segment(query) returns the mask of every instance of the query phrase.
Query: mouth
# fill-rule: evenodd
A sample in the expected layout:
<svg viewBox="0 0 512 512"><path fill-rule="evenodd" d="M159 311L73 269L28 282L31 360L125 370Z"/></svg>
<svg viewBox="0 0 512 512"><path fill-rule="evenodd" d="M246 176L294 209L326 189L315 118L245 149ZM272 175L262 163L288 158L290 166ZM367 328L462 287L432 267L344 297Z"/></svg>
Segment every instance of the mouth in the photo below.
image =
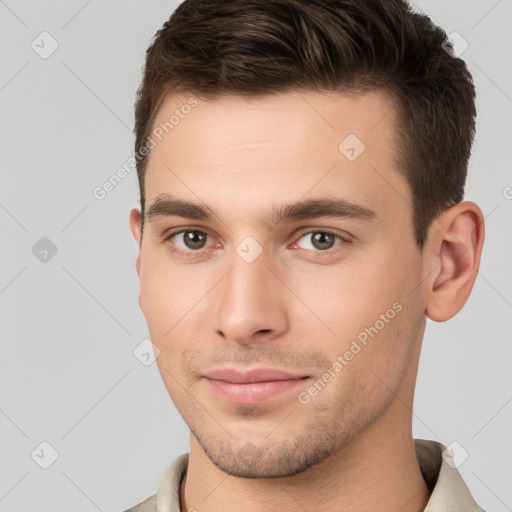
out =
<svg viewBox="0 0 512 512"><path fill-rule="evenodd" d="M235 404L244 404L248 405L262 403L268 401L297 387L304 384L305 380L309 379L309 376L297 375L277 369L263 368L258 368L246 371L241 371L234 369L220 369L209 372L204 376L210 387L217 395L226 400Z"/></svg>

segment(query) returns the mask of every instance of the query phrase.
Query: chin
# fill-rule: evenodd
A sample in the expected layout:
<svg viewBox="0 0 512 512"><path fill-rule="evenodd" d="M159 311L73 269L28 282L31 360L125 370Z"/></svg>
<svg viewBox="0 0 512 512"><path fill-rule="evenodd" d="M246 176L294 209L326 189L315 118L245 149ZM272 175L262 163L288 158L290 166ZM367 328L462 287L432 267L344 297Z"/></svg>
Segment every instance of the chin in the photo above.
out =
<svg viewBox="0 0 512 512"><path fill-rule="evenodd" d="M285 477L295 475L304 471L332 455L334 447L333 442L339 443L339 438L320 441L316 438L307 436L300 437L294 441L277 441L267 435L267 439L262 439L262 443L258 445L253 442L237 443L233 439L222 441L211 439L206 442L197 437L199 443L207 456L214 465L223 472L235 477L256 479Z"/></svg>

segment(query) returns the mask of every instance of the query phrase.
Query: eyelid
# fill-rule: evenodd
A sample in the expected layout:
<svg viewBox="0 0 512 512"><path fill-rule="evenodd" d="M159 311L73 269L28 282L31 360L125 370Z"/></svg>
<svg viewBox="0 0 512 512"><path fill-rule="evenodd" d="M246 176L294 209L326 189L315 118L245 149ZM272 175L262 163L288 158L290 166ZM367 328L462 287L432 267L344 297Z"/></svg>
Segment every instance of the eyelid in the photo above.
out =
<svg viewBox="0 0 512 512"><path fill-rule="evenodd" d="M337 230L332 228L316 227L308 227L298 231L294 236L294 240L298 241L299 239L308 234L321 233L329 234L339 238L345 242L350 242L354 238L346 232L340 232Z"/></svg>
<svg viewBox="0 0 512 512"><path fill-rule="evenodd" d="M167 240L168 239L181 233L188 231L195 231L204 233L211 237L208 229L204 227L190 226L184 225L186 226L181 226L169 229L165 231L162 235L163 239Z"/></svg>

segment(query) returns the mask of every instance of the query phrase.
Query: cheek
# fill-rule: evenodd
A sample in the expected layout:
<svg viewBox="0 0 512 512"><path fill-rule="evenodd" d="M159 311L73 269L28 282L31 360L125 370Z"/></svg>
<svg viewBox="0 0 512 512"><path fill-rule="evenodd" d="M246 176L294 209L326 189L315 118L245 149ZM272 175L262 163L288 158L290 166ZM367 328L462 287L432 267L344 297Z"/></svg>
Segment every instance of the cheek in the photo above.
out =
<svg viewBox="0 0 512 512"><path fill-rule="evenodd" d="M413 254L401 256L408 261L397 265L392 251L388 248L362 258L356 263L336 267L318 266L310 274L297 272L295 278L297 294L309 308L299 322L304 328L305 318L309 318L307 330L316 326L326 334L322 339L323 349L333 362L346 353L348 360L357 360L363 365L379 368L383 374L393 373L393 367L402 365L408 357L409 345L413 345L418 324L421 320L423 304L419 287L411 294L421 275L421 261L416 261Z"/></svg>
<svg viewBox="0 0 512 512"><path fill-rule="evenodd" d="M375 265L371 266L361 262L356 265L341 265L337 267L316 266L311 273L295 272L295 276L289 278L293 285L297 295L308 308L304 312L321 327L325 329L326 336L341 344L339 348L343 348L343 340L348 341L366 328L372 325L379 319L379 315L387 311L397 299L399 293L384 271Z"/></svg>
<svg viewBox="0 0 512 512"><path fill-rule="evenodd" d="M172 308L169 299L174 295L174 291L170 288L161 280L156 280L153 276L143 275L140 280L140 289L139 304L148 325L154 343L163 337L165 333L172 325L172 320L171 316Z"/></svg>
<svg viewBox="0 0 512 512"><path fill-rule="evenodd" d="M339 363L330 371L336 376L332 378L332 384L328 384L317 400L317 405L331 403L342 424L347 422L364 423L373 415L378 415L391 403L399 389L405 375L412 356L415 345L405 307L380 329L381 325L373 322L354 336L349 335L338 343L337 347L330 347L332 364Z"/></svg>
<svg viewBox="0 0 512 512"><path fill-rule="evenodd" d="M192 279L193 277L176 266L169 265L161 256L155 255L142 261L140 276L140 288L139 305L156 340L172 336L173 332L182 322L186 322L189 317L188 313L204 293L201 279Z"/></svg>
<svg viewBox="0 0 512 512"><path fill-rule="evenodd" d="M176 387L176 378L180 382L184 382L184 373L183 362L187 357L188 352L195 350L201 335L199 330L204 323L204 314L201 318L201 306L209 287L206 280L198 279L196 272L187 272L177 267L163 264L155 259L146 261L141 271L139 304L147 323L152 342L159 348L160 352L157 362L160 372L168 390L172 394L172 389Z"/></svg>

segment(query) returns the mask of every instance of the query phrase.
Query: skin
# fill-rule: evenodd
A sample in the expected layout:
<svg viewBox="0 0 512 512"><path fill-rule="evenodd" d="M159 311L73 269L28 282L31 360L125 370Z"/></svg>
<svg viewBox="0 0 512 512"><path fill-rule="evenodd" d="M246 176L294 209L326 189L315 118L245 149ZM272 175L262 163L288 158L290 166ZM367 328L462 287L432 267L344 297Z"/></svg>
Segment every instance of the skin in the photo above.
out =
<svg viewBox="0 0 512 512"><path fill-rule="evenodd" d="M130 211L130 227L141 251L135 263L140 282L139 303L147 321L152 341L160 351L157 363L168 392L191 431L189 467L181 495L182 510L215 511L339 510L422 511L430 497L415 458L411 425L413 398L420 351L427 316L438 322L450 319L464 306L476 278L484 236L483 214L476 204L466 201L453 206L432 223L423 252L414 242L410 188L396 161L394 113L391 98L383 91L354 95L304 90L249 99L230 95L201 102L150 151L146 178L146 211L161 194L207 206L219 217L208 221L162 214L146 220L142 237L140 209ZM214 391L204 373L219 368L278 368L306 378L301 385L256 405L233 404ZM311 199L343 199L375 211L373 219L324 216L268 222L272 208ZM298 400L348 349L363 329L373 326L396 303L402 307L306 405ZM159 109L154 126L166 121L189 97L170 94ZM352 162L337 147L350 134L356 134L367 148ZM250 264L240 256L236 248L250 235L264 251ZM183 233L167 238L183 229L207 233L204 247L186 245ZM315 245L313 236L324 229L337 235L325 244Z"/></svg>

